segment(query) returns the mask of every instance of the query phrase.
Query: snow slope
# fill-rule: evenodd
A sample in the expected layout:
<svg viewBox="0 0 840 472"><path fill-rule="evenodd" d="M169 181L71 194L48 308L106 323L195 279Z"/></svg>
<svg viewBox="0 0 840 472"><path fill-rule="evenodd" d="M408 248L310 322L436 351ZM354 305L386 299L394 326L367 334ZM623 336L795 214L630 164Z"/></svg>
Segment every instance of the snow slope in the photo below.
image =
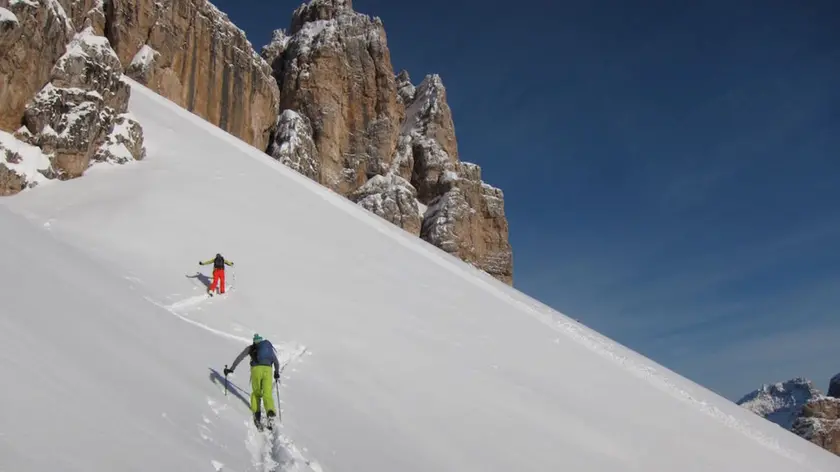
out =
<svg viewBox="0 0 840 472"><path fill-rule="evenodd" d="M227 397L209 371L229 364L255 330L277 343L288 364L281 383L283 441L273 451L274 458L296 457L299 461L281 470L363 471L374 472L586 470L590 471L837 471L840 459L588 329L359 208L132 81L131 113L144 125L148 159L123 166L96 165L84 178L34 189L0 201L0 236L11 257L0 277L5 301L0 322L0 364L8 381L0 391L0 471L41 471L49 464L62 470L257 471L263 448L247 423L248 368L243 364L230 379L243 389ZM237 264L227 275L232 286L228 296L204 299L199 263L218 252Z"/></svg>

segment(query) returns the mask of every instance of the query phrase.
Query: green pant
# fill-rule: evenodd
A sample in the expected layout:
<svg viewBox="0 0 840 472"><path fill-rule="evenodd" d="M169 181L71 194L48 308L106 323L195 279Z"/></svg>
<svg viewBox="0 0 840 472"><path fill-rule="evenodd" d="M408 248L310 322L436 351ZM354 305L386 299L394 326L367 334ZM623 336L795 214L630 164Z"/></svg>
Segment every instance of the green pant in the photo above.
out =
<svg viewBox="0 0 840 472"><path fill-rule="evenodd" d="M276 412L272 394L273 378L273 371L271 366L256 365L251 367L251 411L255 413L260 410L260 399L262 399L266 411Z"/></svg>

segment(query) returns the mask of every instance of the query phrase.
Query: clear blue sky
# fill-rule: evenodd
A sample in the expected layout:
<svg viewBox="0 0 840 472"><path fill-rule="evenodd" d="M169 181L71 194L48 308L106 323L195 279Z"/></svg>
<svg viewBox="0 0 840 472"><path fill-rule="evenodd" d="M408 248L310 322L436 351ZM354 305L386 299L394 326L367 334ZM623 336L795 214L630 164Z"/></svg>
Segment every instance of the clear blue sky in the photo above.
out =
<svg viewBox="0 0 840 472"><path fill-rule="evenodd" d="M591 2L427 0L421 3L390 0L354 0L355 10L383 18L396 71L406 68L416 84L428 73L440 73L447 88L462 158L482 165L484 180L504 190L514 252L516 287L676 371L734 400L763 384L806 375L825 391L829 378L840 371L840 33L840 1L595 1ZM231 16L258 49L268 41L273 28L287 28L297 1L217 0L213 2Z"/></svg>

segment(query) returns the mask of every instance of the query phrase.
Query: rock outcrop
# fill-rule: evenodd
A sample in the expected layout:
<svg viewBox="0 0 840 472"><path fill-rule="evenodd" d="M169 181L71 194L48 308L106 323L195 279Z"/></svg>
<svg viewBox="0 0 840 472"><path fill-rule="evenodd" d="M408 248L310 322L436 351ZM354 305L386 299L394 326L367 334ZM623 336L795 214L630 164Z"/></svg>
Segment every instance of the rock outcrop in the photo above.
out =
<svg viewBox="0 0 840 472"><path fill-rule="evenodd" d="M512 257L502 191L482 181L480 167L460 159L452 114L440 76L431 74L416 87L405 70L395 76L382 20L353 11L352 0L311 0L294 10L288 30L277 30L258 56L243 32L207 0L138 1L96 0L0 0L0 96L5 106L0 112L0 127L47 154L52 165L22 176L12 169L33 168L9 163L0 179L5 193L29 186L31 176L79 177L96 160L120 163L145 158L142 127L126 113L130 88L120 77L123 73L194 113L274 157L278 161L346 197L375 214L505 282L512 285Z"/></svg>
<svg viewBox="0 0 840 472"><path fill-rule="evenodd" d="M794 422L791 429L794 433L835 454L840 455L840 399L832 397L821 397L810 401L803 407L800 415Z"/></svg>
<svg viewBox="0 0 840 472"><path fill-rule="evenodd" d="M370 179L361 187L349 195L350 199L375 214L415 235L419 236L421 229L421 216L418 204L416 191L406 179L394 174L390 174L387 176L377 175Z"/></svg>
<svg viewBox="0 0 840 472"><path fill-rule="evenodd" d="M278 114L278 87L272 76L271 68L255 51L243 32L230 21L227 16L206 0L174 0L166 2L151 0L105 2L106 33L126 70L127 75L192 112L257 148L266 149Z"/></svg>
<svg viewBox="0 0 840 472"><path fill-rule="evenodd" d="M416 187L419 201L428 207L424 215L421 237L431 243L507 283L512 285L513 272L512 250L508 240L508 225L504 210L503 191L482 182L480 166L472 163L460 161L451 111L446 100L446 92L439 75L428 75L417 88L411 87L408 73L400 72L401 98L407 106L405 119L401 127L401 146L396 164L402 174L411 168L410 182Z"/></svg>
<svg viewBox="0 0 840 472"><path fill-rule="evenodd" d="M765 385L736 402L743 407L769 420L811 442L835 454L840 455L840 399L831 395L825 396L815 387L811 381L803 378L799 378L772 385ZM836 392L836 383L840 378L839 374L830 380L829 393Z"/></svg>
<svg viewBox="0 0 840 472"><path fill-rule="evenodd" d="M53 69L51 80L27 105L24 116L24 122L27 130L26 141L41 148L44 152L52 155L53 163L59 173L60 178L74 178L82 175L96 154L101 159L107 159L110 153L100 147L112 148L112 143L128 139L134 143L130 147L134 152L127 152L111 160L118 162L143 159L142 129L126 114L130 92L128 84L122 81L122 66L106 37L95 35L93 28L89 26L75 36ZM134 133L124 133L125 122L131 122L130 127L134 129ZM123 124L115 128L118 121ZM115 132L120 136L109 136Z"/></svg>
<svg viewBox="0 0 840 472"><path fill-rule="evenodd" d="M827 394L828 396L836 398L840 398L840 372L830 380L829 384L829 388Z"/></svg>
<svg viewBox="0 0 840 472"><path fill-rule="evenodd" d="M0 194L9 195L52 178L67 179L81 176L94 160L121 163L142 159L145 155L142 127L126 113L131 88L122 80L123 68L107 38L96 33L104 29L102 2L75 0L30 0L12 1L0 0L6 2L0 16L5 19L0 43L8 43L9 47L0 51L0 80L5 85L0 92L11 105L4 109L3 128L16 134L3 133L1 145L5 154L0 162ZM82 23L78 29L74 25L74 19Z"/></svg>
<svg viewBox="0 0 840 472"><path fill-rule="evenodd" d="M416 88L405 70L394 76L384 26L380 20L354 11L350 0L312 0L295 10L288 32L277 29L270 44L262 49L261 55L271 67L280 89L281 125L268 152L274 157L403 229L470 263L507 283L512 284L512 251L508 241L508 226L504 211L503 192L481 181L481 170L477 165L460 161L452 114L446 99L446 90L438 75L428 75Z"/></svg>
<svg viewBox="0 0 840 472"><path fill-rule="evenodd" d="M350 0L315 0L301 6L294 12L288 38L281 32L275 33L274 41L263 50L263 57L272 62L281 93L280 108L293 110L309 118L313 131L313 139L319 154L320 168L318 182L346 196L362 185L371 177L386 173L396 147L401 116L397 101L396 86L384 29L381 20L354 12ZM276 56L282 50L282 59Z"/></svg>
<svg viewBox="0 0 840 472"><path fill-rule="evenodd" d="M13 132L21 126L24 110L27 103L49 80L54 64L65 51L66 44L71 40L75 31L60 3L56 0L10 2L9 0L0 0L0 104L0 129Z"/></svg>
<svg viewBox="0 0 840 472"><path fill-rule="evenodd" d="M51 179L56 178L49 156L45 155L38 147L27 144L18 139L13 135L4 131L0 131L0 196L7 196L15 194L26 188L34 187Z"/></svg>
<svg viewBox="0 0 840 472"><path fill-rule="evenodd" d="M789 381L763 385L758 389L745 396L736 403L754 413L786 429L790 429L793 423L800 414L804 405L810 401L821 396L821 393L810 380L803 378L796 378Z"/></svg>

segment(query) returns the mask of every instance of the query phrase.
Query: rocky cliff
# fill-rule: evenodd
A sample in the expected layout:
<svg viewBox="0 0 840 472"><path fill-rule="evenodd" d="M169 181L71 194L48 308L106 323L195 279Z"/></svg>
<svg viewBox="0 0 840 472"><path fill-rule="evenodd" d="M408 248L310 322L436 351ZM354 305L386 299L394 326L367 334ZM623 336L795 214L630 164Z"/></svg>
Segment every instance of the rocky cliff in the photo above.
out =
<svg viewBox="0 0 840 472"><path fill-rule="evenodd" d="M810 380L799 378L782 383L764 386L741 399L738 404L815 444L840 456L840 399L836 396L840 391L836 390L836 381L840 380L840 373L830 381L829 395L823 395Z"/></svg>
<svg viewBox="0 0 840 472"><path fill-rule="evenodd" d="M227 16L205 0L174 0L163 2L152 0L123 1L119 0L104 0L104 29L128 75L185 108L254 146L265 150L278 115L278 88L269 66L255 51L243 32L230 21Z"/></svg>
<svg viewBox="0 0 840 472"><path fill-rule="evenodd" d="M810 401L804 406L800 415L795 421L791 428L793 432L835 454L840 455L840 398L824 396Z"/></svg>
<svg viewBox="0 0 840 472"><path fill-rule="evenodd" d="M262 56L270 65L280 90L280 117L268 151L275 158L357 203L388 221L483 270L508 284L512 284L513 265L502 191L482 181L480 166L460 160L453 118L446 99L446 90L439 75L430 74L416 87L405 70L394 75L384 27L381 20L354 11L351 0L312 0L294 10L289 29L275 31L272 42L262 49Z"/></svg>
<svg viewBox="0 0 840 472"><path fill-rule="evenodd" d="M0 95L4 101L0 126L3 130L14 132L14 136L5 132L0 135L0 195L9 195L54 178L66 179L80 176L95 161L125 162L142 159L145 155L142 127L126 112L131 89L122 81L123 69L107 38L98 34L95 24L101 25L101 3L64 0L0 0Z"/></svg>
<svg viewBox="0 0 840 472"><path fill-rule="evenodd" d="M0 112L0 129L15 133L19 141L42 150L51 164L21 164L22 156L33 154L2 135L7 156L0 172L0 193L9 194L42 181L41 177L76 178L94 161L124 162L143 158L142 128L125 113L130 90L120 78L123 73L270 155L291 168L354 201L371 212L511 285L513 264L502 191L482 181L480 166L460 160L452 113L441 78L431 73L415 86L407 72L394 73L382 20L354 11L351 0L312 0L293 11L288 30L278 30L258 56L241 30L207 0L137 1L109 0L0 0L0 97L6 105Z"/></svg>
<svg viewBox="0 0 840 472"><path fill-rule="evenodd" d="M829 382L829 387L827 395L836 398L840 398L840 373L831 378Z"/></svg>

